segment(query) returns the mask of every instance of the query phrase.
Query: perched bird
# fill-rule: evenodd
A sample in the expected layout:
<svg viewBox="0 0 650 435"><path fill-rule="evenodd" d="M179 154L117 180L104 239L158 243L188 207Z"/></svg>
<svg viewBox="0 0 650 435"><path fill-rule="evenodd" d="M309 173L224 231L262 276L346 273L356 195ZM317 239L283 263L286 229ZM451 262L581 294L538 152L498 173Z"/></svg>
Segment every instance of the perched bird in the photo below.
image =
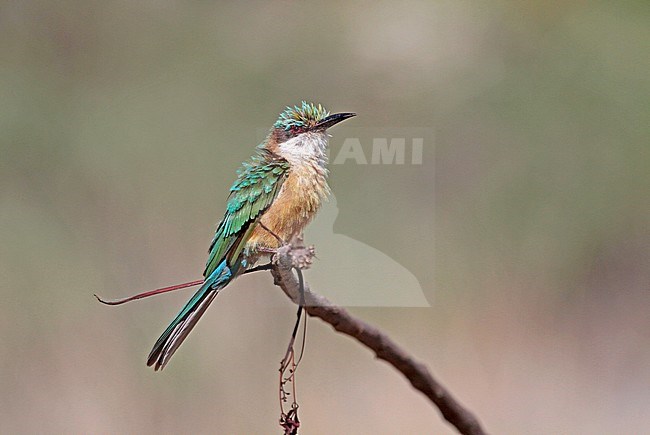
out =
<svg viewBox="0 0 650 435"><path fill-rule="evenodd" d="M327 162L328 128L356 114L352 113L331 114L320 105L303 102L300 106L288 107L279 116L263 143L258 146L255 155L239 169L237 178L230 190L225 214L217 229L209 249L209 255L203 275L205 279L202 285L158 339L148 357L147 366L154 366L155 370L163 369L219 292L240 274L254 266L261 256L267 255L302 232L318 210L323 199L329 194Z"/></svg>

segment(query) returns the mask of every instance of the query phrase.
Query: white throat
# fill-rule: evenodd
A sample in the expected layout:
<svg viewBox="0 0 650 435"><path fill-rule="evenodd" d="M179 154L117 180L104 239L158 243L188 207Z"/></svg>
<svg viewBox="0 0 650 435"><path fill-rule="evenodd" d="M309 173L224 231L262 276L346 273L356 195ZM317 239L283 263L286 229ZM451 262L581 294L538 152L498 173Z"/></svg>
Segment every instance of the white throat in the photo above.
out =
<svg viewBox="0 0 650 435"><path fill-rule="evenodd" d="M328 135L324 132L307 132L290 139L287 141L278 145L278 154L284 158L292 165L317 164L323 168L327 165L328 155L327 157Z"/></svg>

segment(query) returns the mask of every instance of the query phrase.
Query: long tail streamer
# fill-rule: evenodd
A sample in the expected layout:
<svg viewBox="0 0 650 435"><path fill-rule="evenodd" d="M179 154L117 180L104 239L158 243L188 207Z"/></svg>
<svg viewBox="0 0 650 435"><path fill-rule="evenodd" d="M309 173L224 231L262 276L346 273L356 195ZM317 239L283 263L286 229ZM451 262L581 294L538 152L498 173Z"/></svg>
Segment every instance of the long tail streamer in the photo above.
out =
<svg viewBox="0 0 650 435"><path fill-rule="evenodd" d="M204 283L204 279L194 281L148 291L125 298L116 300L105 300L101 298L96 294L94 295L98 301L106 305L120 305L132 301L152 296L177 290L195 286L200 285Z"/></svg>

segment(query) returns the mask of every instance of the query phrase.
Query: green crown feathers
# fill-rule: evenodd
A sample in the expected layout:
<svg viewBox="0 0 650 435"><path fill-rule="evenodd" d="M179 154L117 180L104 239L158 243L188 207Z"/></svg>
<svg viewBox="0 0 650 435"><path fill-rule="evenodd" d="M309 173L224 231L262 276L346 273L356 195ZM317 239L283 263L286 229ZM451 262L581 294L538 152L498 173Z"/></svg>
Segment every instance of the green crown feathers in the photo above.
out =
<svg viewBox="0 0 650 435"><path fill-rule="evenodd" d="M274 125L275 128L281 128L288 130L294 127L306 127L314 125L329 115L329 112L319 104L317 105L303 101L302 102L301 106L287 107L285 111L281 113Z"/></svg>

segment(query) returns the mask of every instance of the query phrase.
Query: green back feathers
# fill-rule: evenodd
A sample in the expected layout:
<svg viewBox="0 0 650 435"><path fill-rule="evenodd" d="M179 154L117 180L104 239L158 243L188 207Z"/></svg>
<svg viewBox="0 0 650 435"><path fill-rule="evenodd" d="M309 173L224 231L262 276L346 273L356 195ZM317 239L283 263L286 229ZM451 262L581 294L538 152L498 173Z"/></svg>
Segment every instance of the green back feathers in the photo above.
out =
<svg viewBox="0 0 650 435"><path fill-rule="evenodd" d="M231 187L225 215L217 229L211 244L204 274L206 278L214 271L227 255L236 258L243 248L254 226L251 226L271 204L279 191L289 169L289 164L286 160L277 157L264 150L259 150L257 155L243 165L238 172L238 178Z"/></svg>
<svg viewBox="0 0 650 435"><path fill-rule="evenodd" d="M292 107L288 106L279 116L278 120L274 123L274 128L280 128L285 130L289 130L293 127L302 128L313 126L326 117L329 116L329 112L319 104L318 105L302 101L302 105Z"/></svg>

